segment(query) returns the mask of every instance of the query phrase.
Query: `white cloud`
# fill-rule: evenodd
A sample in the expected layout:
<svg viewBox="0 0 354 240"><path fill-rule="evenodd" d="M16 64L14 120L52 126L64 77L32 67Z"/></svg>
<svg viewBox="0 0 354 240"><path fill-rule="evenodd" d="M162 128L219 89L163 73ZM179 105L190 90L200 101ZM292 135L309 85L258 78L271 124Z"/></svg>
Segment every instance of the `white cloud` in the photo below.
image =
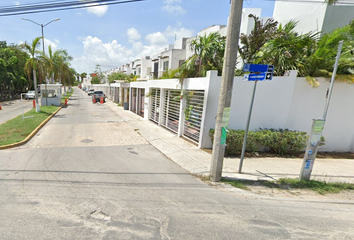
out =
<svg viewBox="0 0 354 240"><path fill-rule="evenodd" d="M186 10L182 8L180 4L181 4L182 1L180 0L165 0L164 3L163 8L162 6L162 11L175 14L177 15L181 15L186 13Z"/></svg>
<svg viewBox="0 0 354 240"><path fill-rule="evenodd" d="M119 66L123 63L130 61L131 55L125 46L123 46L115 40L111 41L112 42L105 43L100 39L96 37L88 36L83 40L83 43L84 52L83 56L74 58L72 64L75 69L79 72L93 72L96 64L100 64L103 69L108 68L105 66Z"/></svg>
<svg viewBox="0 0 354 240"><path fill-rule="evenodd" d="M149 45L164 45L168 44L168 39L160 32L156 32L154 33L149 34L144 38L148 41Z"/></svg>
<svg viewBox="0 0 354 240"><path fill-rule="evenodd" d="M178 23L177 27L169 26L164 31L147 34L143 39L137 29L133 28L127 29L128 44L125 46L121 44L116 40L109 42L104 42L100 39L92 36L78 37L78 39L83 43L84 53L81 57L73 57L72 66L79 72L93 72L96 64L100 64L102 69L103 70L118 67L124 64L145 56L151 56L159 51L163 47L170 43L174 43L175 34L177 34L177 38L188 37L193 36L193 31L182 27Z"/></svg>
<svg viewBox="0 0 354 240"><path fill-rule="evenodd" d="M136 41L140 39L141 38L141 34L139 34L139 32L134 28L129 28L127 31L127 33L129 41Z"/></svg>
<svg viewBox="0 0 354 240"><path fill-rule="evenodd" d="M88 13L93 14L99 17L103 16L104 15L105 15L108 10L108 6L107 5L93 4L87 4L88 7L87 10Z"/></svg>
<svg viewBox="0 0 354 240"><path fill-rule="evenodd" d="M194 32L193 30L182 27L180 23L178 23L177 27L173 27L169 25L165 31L164 34L165 36L170 38L173 37L173 38L177 37L177 39L181 38L192 37Z"/></svg>
<svg viewBox="0 0 354 240"><path fill-rule="evenodd" d="M53 41L50 40L46 38L44 38L45 49L45 53L48 54L48 47L51 46L53 54L58 48L59 42L59 41L60 40L56 39ZM41 45L40 50L42 50L43 49L42 42L41 40Z"/></svg>

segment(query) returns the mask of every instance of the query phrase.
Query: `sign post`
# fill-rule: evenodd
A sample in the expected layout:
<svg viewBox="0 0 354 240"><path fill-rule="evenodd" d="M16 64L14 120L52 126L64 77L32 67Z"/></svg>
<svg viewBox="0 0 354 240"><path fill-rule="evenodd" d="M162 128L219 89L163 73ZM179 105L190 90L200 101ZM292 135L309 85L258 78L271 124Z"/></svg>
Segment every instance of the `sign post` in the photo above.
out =
<svg viewBox="0 0 354 240"><path fill-rule="evenodd" d="M254 101L257 84L258 81L271 80L272 80L274 67L273 65L269 65L249 64L244 64L243 71L248 72L252 72L244 75L244 81L254 81L254 86L251 101L248 117L245 130L244 138L241 155L240 160L238 173L242 173L243 160L244 158L247 142L247 140L249 128L252 112Z"/></svg>

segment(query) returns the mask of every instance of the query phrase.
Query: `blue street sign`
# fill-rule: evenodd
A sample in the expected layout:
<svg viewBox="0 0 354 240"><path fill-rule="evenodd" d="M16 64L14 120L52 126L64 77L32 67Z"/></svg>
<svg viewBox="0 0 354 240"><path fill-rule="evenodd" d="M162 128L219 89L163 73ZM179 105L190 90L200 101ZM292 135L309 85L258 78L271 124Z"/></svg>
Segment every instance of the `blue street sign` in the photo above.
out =
<svg viewBox="0 0 354 240"><path fill-rule="evenodd" d="M266 71L270 72L273 72L274 68L274 65L268 65L268 70Z"/></svg>
<svg viewBox="0 0 354 240"><path fill-rule="evenodd" d="M273 74L272 72L267 72L266 75L265 80L272 80Z"/></svg>
<svg viewBox="0 0 354 240"><path fill-rule="evenodd" d="M269 65L253 64L244 64L243 69L244 72L267 72L268 70Z"/></svg>
<svg viewBox="0 0 354 240"><path fill-rule="evenodd" d="M245 74L244 77L244 81L262 81L266 79L266 73L261 73L259 74Z"/></svg>

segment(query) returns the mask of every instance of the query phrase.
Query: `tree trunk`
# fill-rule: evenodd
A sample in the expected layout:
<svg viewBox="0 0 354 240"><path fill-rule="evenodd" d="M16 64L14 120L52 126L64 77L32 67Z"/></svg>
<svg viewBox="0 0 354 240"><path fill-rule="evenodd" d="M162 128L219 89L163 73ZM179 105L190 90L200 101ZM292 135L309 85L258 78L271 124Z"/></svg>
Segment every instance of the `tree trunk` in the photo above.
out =
<svg viewBox="0 0 354 240"><path fill-rule="evenodd" d="M34 67L33 70L33 74L34 84L35 96L36 108L36 112L40 112L40 109L38 99L38 93L37 82L36 71Z"/></svg>

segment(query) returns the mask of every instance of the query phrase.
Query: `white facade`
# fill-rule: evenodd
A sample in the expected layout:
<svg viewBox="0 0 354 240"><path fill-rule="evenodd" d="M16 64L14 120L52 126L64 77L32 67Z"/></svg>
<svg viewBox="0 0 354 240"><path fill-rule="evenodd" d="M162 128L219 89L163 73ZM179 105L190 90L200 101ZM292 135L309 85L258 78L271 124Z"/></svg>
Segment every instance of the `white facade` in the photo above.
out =
<svg viewBox="0 0 354 240"><path fill-rule="evenodd" d="M349 24L354 17L354 6L351 4L346 5L339 2L338 4L330 6L323 0L301 1L302 2L277 1L275 3L274 13L273 18L277 21L283 25L293 19L294 20L299 21L297 26L295 30L301 33L316 32L327 33L332 31L337 28L342 27Z"/></svg>
<svg viewBox="0 0 354 240"><path fill-rule="evenodd" d="M254 25L255 23L253 18L249 18L250 13L251 14L260 18L262 9L258 8L245 8L243 9L242 10L241 22L240 33L242 34L249 35L254 28ZM227 32L224 33L226 34L222 36L226 36Z"/></svg>
<svg viewBox="0 0 354 240"><path fill-rule="evenodd" d="M296 130L310 133L312 119L321 118L324 110L326 92L329 86L329 79L319 79L320 85L318 88L313 88L307 83L305 78L296 78L296 71L290 71L288 76L278 77L273 77L273 81L266 81L258 82L250 126L250 130L256 130L260 128L267 128ZM354 85L339 82L335 82L326 122L323 134L326 140L326 144L320 147L320 151L347 151L354 152L354 125L351 120L354 119L354 110L351 105L354 100ZM204 95L203 114L201 122L200 135L198 146L202 148L211 148L212 144L209 135L209 130L215 127L215 120L219 98L219 92L221 81L221 77L217 75L217 71L210 71L205 78L199 78L185 79L182 90L204 90ZM235 77L232 96L231 111L229 125L229 129L245 129L254 83L255 82L244 82L242 77ZM167 80L151 80L144 82L134 82L130 83L130 88L141 88L145 90L145 94L149 93L154 88L161 89L162 93L172 89L179 90L181 89L178 79L169 79ZM144 112L144 119L149 119L150 101L149 97L145 97ZM184 111L185 101L184 97L181 101L180 114L180 119L184 119ZM181 130L179 130L177 135L182 136ZM182 120L179 124L183 124Z"/></svg>

